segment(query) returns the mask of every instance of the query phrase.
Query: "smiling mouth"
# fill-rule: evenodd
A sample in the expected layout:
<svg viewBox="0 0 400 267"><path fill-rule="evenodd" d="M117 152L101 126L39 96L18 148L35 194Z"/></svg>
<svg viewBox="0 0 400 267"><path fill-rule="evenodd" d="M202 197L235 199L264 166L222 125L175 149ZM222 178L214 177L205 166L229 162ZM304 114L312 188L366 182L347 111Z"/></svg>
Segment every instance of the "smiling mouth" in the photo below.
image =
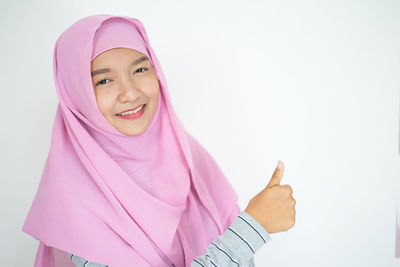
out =
<svg viewBox="0 0 400 267"><path fill-rule="evenodd" d="M144 104L134 109L128 110L124 112L120 113L117 113L116 116L124 116L137 113L144 109L146 105L147 104Z"/></svg>

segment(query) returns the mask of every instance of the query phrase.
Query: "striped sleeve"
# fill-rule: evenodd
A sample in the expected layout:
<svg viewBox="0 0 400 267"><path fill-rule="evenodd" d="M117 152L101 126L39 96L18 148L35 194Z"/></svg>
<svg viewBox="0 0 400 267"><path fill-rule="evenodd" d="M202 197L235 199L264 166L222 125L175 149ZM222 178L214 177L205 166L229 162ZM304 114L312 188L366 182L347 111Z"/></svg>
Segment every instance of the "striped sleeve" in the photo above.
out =
<svg viewBox="0 0 400 267"><path fill-rule="evenodd" d="M70 257L72 261L75 265L77 267L109 267L111 266L96 263L90 262L76 255L70 254L72 253L67 253L69 257Z"/></svg>
<svg viewBox="0 0 400 267"><path fill-rule="evenodd" d="M234 266L249 267L254 266L254 255L258 249L259 249L271 239L270 235L261 224L257 222L254 218L245 211L241 211L238 216L227 230L208 246L205 253L199 256L191 263L191 267L195 267L222 266L227 267Z"/></svg>
<svg viewBox="0 0 400 267"><path fill-rule="evenodd" d="M194 259L190 266L193 267L213 267L217 266L222 267L238 266L243 267L254 267L254 255L258 249L259 249L271 239L270 235L261 224L257 222L254 218L245 211L241 211L240 213L227 230L221 235L216 238L207 248L205 253ZM68 253L69 256L76 267L109 267L111 266L90 262L76 255Z"/></svg>

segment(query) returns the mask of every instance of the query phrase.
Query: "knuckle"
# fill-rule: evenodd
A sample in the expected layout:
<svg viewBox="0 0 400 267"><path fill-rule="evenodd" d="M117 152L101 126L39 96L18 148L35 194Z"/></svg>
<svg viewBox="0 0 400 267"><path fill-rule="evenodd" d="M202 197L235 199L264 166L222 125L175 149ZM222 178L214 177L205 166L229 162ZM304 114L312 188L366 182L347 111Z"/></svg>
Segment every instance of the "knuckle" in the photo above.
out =
<svg viewBox="0 0 400 267"><path fill-rule="evenodd" d="M288 186L288 191L289 189L290 194L292 194L293 190L291 186L290 185L286 185Z"/></svg>
<svg viewBox="0 0 400 267"><path fill-rule="evenodd" d="M290 221L289 224L289 228L292 228L295 224L295 220L294 219Z"/></svg>
<svg viewBox="0 0 400 267"><path fill-rule="evenodd" d="M281 175L281 171L279 169L275 169L273 173L274 176L280 176Z"/></svg>
<svg viewBox="0 0 400 267"><path fill-rule="evenodd" d="M292 194L293 190L291 186L287 184L281 186L289 193Z"/></svg>

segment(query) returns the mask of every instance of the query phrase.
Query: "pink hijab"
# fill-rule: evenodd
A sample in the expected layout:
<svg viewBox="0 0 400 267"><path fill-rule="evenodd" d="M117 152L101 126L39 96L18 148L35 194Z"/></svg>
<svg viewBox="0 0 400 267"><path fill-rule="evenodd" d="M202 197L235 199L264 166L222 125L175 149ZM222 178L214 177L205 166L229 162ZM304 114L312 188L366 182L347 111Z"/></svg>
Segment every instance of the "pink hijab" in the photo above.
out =
<svg viewBox="0 0 400 267"><path fill-rule="evenodd" d="M54 249L72 253L91 261L116 267L147 266L189 266L193 259L204 253L208 245L227 229L240 212L237 202L238 196L214 160L193 136L186 132L172 107L166 81L159 62L151 47L143 24L136 18L103 14L82 18L72 25L57 39L54 50L54 77L59 100L55 118L50 149L38 189L22 230L40 241L34 267L55 267ZM155 69L160 85L159 104L150 125L142 135L128 136L121 133L110 124L98 109L90 73L90 62L99 54L116 46L134 49L146 55Z"/></svg>

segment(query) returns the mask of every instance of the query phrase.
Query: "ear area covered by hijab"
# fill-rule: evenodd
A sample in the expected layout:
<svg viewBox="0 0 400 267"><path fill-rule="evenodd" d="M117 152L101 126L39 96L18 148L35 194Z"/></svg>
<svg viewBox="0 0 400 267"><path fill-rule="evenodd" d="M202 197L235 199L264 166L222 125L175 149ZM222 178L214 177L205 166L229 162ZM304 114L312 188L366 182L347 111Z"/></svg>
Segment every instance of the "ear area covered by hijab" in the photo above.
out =
<svg viewBox="0 0 400 267"><path fill-rule="evenodd" d="M89 261L116 267L141 266L189 266L193 259L202 254L210 243L226 230L239 211L237 204L238 196L215 161L202 145L185 130L172 106L165 78L159 62L149 42L144 26L140 20L130 17L101 14L82 18L65 30L55 42L53 63L55 84L59 100L54 121L50 148L38 189L22 229L26 233L40 241L34 267L54 267L53 248L79 255ZM118 47L134 49L148 56L156 72L160 87L160 102L150 124L144 133L136 136L127 136L115 129L100 112L96 102L90 72L90 61L101 52Z"/></svg>

